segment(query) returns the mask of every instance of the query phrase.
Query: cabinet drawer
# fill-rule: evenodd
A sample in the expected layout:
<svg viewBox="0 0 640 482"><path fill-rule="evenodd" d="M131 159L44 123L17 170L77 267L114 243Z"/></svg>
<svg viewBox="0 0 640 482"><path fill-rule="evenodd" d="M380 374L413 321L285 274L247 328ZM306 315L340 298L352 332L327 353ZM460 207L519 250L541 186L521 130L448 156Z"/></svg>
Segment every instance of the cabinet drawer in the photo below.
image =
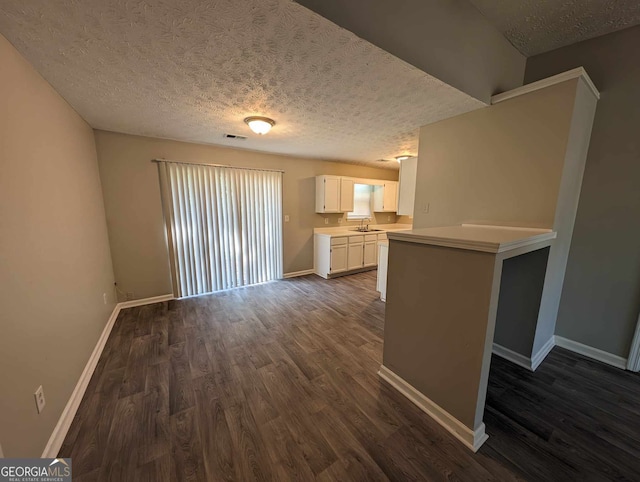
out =
<svg viewBox="0 0 640 482"><path fill-rule="evenodd" d="M346 237L332 237L331 240L331 246L342 245L346 245L348 242L348 238Z"/></svg>
<svg viewBox="0 0 640 482"><path fill-rule="evenodd" d="M378 237L378 235L376 234L368 234L364 236L364 241L366 242L373 241L377 241Z"/></svg>
<svg viewBox="0 0 640 482"><path fill-rule="evenodd" d="M349 244L362 244L364 241L364 236L362 235L356 235L354 236L349 236Z"/></svg>
<svg viewBox="0 0 640 482"><path fill-rule="evenodd" d="M377 240L381 241L383 240L388 240L387 233L382 233L377 235Z"/></svg>

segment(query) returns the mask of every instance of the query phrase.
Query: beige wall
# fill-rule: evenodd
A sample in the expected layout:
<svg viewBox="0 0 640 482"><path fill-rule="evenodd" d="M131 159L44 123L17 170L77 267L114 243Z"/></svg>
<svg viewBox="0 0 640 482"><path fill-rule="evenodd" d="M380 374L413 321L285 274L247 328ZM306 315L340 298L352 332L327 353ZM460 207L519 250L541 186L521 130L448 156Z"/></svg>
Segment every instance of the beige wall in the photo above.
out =
<svg viewBox="0 0 640 482"><path fill-rule="evenodd" d="M113 277L95 148L93 131L4 38L0 35L0 57L2 61L0 80L0 232L0 304L2 311L0 322L0 440L6 457L40 457L114 306ZM33 394L42 383L47 404L42 414L37 415ZM108 305L102 304L105 291L109 297Z"/></svg>
<svg viewBox="0 0 640 482"><path fill-rule="evenodd" d="M387 299L385 316L383 365L388 368L472 430L478 429L482 419L476 417L478 398L482 394L482 377L487 331L493 332L493 326L489 323L496 262L496 254L391 240L390 244L387 284Z"/></svg>
<svg viewBox="0 0 640 482"><path fill-rule="evenodd" d="M96 130L95 135L109 231L115 276L121 290L132 293L136 299L171 293L172 289L159 188L157 166L150 160L160 158L189 162L216 163L244 167L258 167L284 170L283 191L283 213L290 216L290 222L284 224L284 273L313 269L313 227L337 226L342 214L315 214L315 175L330 174L394 180L398 179L398 171L261 153L251 151L106 132ZM379 223L395 222L396 216L383 213L376 216ZM325 217L329 220L329 225L324 224Z"/></svg>
<svg viewBox="0 0 640 482"><path fill-rule="evenodd" d="M539 310L527 314L528 319L537 319L534 339L516 340L505 346L528 357L537 354L554 334L560 298L596 104L596 98L582 79L573 79L501 102L489 107L421 128L414 220L414 228L471 223L551 228L558 234L551 248ZM497 337L503 345L513 334L500 331L508 325L498 322Z"/></svg>
<svg viewBox="0 0 640 482"><path fill-rule="evenodd" d="M551 228L553 224L576 90L577 80L573 80L421 128L414 216L415 228L457 224L466 222ZM429 213L423 212L429 203Z"/></svg>
<svg viewBox="0 0 640 482"><path fill-rule="evenodd" d="M566 273L558 315L556 334L622 357L627 358L640 310L640 222L640 198L638 185L640 178L640 139L638 132L640 121L640 71L637 54L640 43L640 26L631 28L529 58L527 62L526 79L531 82L583 65L601 93L595 117Z"/></svg>

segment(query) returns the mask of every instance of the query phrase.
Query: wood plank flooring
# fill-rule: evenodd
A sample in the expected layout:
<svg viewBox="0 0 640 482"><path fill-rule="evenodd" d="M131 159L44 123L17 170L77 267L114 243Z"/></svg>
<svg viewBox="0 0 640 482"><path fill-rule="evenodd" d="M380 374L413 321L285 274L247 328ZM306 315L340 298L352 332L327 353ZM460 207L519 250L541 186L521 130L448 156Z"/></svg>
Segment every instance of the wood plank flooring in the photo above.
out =
<svg viewBox="0 0 640 482"><path fill-rule="evenodd" d="M593 362L556 348L535 375L494 356L485 419L490 439L475 455L376 376L382 357L384 306L375 293L375 271L327 281L315 276L280 281L207 296L122 310L59 455L73 458L74 481L271 481L484 480L639 480L640 468L640 377Z"/></svg>

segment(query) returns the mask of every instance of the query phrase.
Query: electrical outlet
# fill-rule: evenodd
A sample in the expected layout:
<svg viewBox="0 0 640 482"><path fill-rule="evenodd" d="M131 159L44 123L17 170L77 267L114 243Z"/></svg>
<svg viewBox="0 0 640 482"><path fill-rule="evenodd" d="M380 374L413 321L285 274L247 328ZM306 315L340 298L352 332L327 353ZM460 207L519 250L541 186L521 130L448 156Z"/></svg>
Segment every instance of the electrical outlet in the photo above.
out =
<svg viewBox="0 0 640 482"><path fill-rule="evenodd" d="M325 217L324 219L324 223L325 225L329 224L329 219Z"/></svg>
<svg viewBox="0 0 640 482"><path fill-rule="evenodd" d="M391 216L387 216L387 221L390 222L391 220Z"/></svg>
<svg viewBox="0 0 640 482"><path fill-rule="evenodd" d="M106 306L107 302L108 304L107 293L103 293L103 301Z"/></svg>
<svg viewBox="0 0 640 482"><path fill-rule="evenodd" d="M289 215L285 215L284 217L284 221L287 222L291 221L290 220L290 216Z"/></svg>
<svg viewBox="0 0 640 482"><path fill-rule="evenodd" d="M132 292L127 292L126 295L126 300L129 301L133 300L134 298L134 293Z"/></svg>
<svg viewBox="0 0 640 482"><path fill-rule="evenodd" d="M341 224L343 220L343 218L338 218L338 224Z"/></svg>
<svg viewBox="0 0 640 482"><path fill-rule="evenodd" d="M41 413L44 408L46 404L46 402L42 386L39 386L35 393L34 394L36 404L37 412Z"/></svg>

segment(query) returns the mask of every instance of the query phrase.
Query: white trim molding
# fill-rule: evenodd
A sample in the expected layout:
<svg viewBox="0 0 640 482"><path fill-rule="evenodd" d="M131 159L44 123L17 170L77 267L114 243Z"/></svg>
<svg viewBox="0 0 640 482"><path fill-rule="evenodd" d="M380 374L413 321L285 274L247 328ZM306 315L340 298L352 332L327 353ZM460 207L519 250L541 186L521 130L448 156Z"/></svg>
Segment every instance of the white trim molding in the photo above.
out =
<svg viewBox="0 0 640 482"><path fill-rule="evenodd" d="M147 298L128 301L118 303L119 309L123 309L128 308L140 306L172 300L177 298L172 294L167 294L154 297Z"/></svg>
<svg viewBox="0 0 640 482"><path fill-rule="evenodd" d="M104 348L119 314L122 309L156 303L174 299L174 295L164 295L155 297L118 303L114 308L80 377L53 431L41 456L43 458L55 458L58 454L78 409L98 362Z"/></svg>
<svg viewBox="0 0 640 482"><path fill-rule="evenodd" d="M305 270L294 272L285 273L282 278L285 279L304 276L316 273L314 269L307 269L309 270Z"/></svg>
<svg viewBox="0 0 640 482"><path fill-rule="evenodd" d="M493 348L492 352L496 355L509 361L528 370L533 371L531 358L525 356L496 343L493 343Z"/></svg>
<svg viewBox="0 0 640 482"><path fill-rule="evenodd" d="M532 356L531 362L532 370L535 371L549 354L556 345L556 341L555 336L551 336L545 344L536 354Z"/></svg>
<svg viewBox="0 0 640 482"><path fill-rule="evenodd" d="M519 87L503 93L497 94L491 97L491 104L493 105L515 97L539 90L566 81L577 78L581 78L586 84L597 99L600 99L600 94L598 90L583 67L579 67L574 69Z"/></svg>
<svg viewBox="0 0 640 482"><path fill-rule="evenodd" d="M556 345L587 357L621 369L626 369L627 365L627 359L581 343L556 335L555 340Z"/></svg>
<svg viewBox="0 0 640 482"><path fill-rule="evenodd" d="M632 343L627 363L627 369L634 372L640 372L640 317L639 317L634 337Z"/></svg>
<svg viewBox="0 0 640 482"><path fill-rule="evenodd" d="M408 399L442 426L475 453L488 438L488 436L485 432L485 427L484 423L474 431L439 406L407 382L385 366L381 365L378 375Z"/></svg>
<svg viewBox="0 0 640 482"><path fill-rule="evenodd" d="M533 372L537 369L555 346L555 337L552 336L538 352L534 356L530 358L516 352L496 343L493 343L493 353L496 355L524 368Z"/></svg>

